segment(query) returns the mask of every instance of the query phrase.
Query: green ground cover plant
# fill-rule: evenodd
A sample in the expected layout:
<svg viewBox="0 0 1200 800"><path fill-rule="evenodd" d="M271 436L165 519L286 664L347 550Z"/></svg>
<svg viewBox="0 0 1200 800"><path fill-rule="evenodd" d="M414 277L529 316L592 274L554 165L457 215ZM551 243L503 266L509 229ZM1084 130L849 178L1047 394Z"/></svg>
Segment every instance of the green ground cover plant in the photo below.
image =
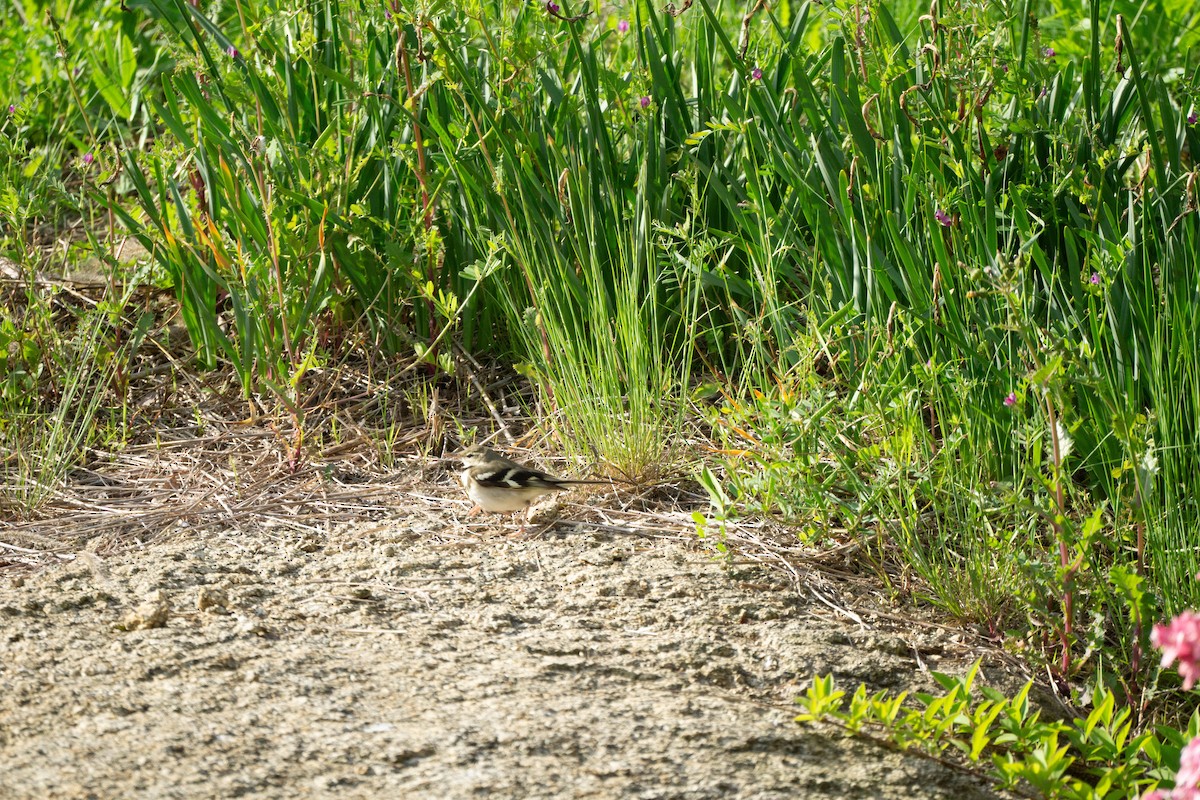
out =
<svg viewBox="0 0 1200 800"><path fill-rule="evenodd" d="M1140 735L1172 692L1149 655L1152 623L1200 603L1195 532L1200 475L1200 189L1195 158L1200 149L1200 11L1190 2L804 3L561 4L557 3L93 2L17 4L0 25L21 46L0 52L0 84L12 92L0 131L0 246L27 282L45 264L37 231L85 218L96 229L87 248L113 271L110 303L125 308L112 240L126 232L145 248L151 279L172 292L200 369L232 369L244 394L268 393L301 429L307 373L336 363L351 340L384 354L412 354L431 377L456 372L455 350L517 365L566 448L595 455L632 480L652 480L674 465L689 425L704 423L723 456L700 466L717 517L774 515L815 545L833 536L855 536L896 596L933 604L1046 667L1068 697L1115 698ZM91 381L64 381L46 365L43 299L30 295L29 309L0 311L6 363L0 420L28 412L29 389L54 381L109 397L112 375L74 360ZM71 424L86 438L107 435L92 414Z"/></svg>

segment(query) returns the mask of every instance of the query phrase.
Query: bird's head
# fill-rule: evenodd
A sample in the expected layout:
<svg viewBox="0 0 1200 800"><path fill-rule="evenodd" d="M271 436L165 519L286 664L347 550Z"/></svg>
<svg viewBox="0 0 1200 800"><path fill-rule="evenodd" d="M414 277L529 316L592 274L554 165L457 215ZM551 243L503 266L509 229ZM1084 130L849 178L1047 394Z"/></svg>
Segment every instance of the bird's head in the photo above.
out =
<svg viewBox="0 0 1200 800"><path fill-rule="evenodd" d="M496 460L498 457L496 453L486 446L477 444L469 447L449 457L462 462L465 467L470 468L481 466Z"/></svg>

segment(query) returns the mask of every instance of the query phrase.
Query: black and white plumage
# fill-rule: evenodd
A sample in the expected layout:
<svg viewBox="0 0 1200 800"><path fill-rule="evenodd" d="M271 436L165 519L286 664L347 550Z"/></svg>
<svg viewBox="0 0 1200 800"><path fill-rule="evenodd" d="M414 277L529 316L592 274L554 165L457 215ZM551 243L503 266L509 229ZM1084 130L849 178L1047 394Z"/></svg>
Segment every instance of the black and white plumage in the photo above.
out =
<svg viewBox="0 0 1200 800"><path fill-rule="evenodd" d="M568 489L573 485L608 483L604 481L564 479L510 460L482 445L475 445L454 456L466 467L460 477L468 497L476 504L471 513L481 510L489 512L515 512L527 510L535 500L544 495Z"/></svg>

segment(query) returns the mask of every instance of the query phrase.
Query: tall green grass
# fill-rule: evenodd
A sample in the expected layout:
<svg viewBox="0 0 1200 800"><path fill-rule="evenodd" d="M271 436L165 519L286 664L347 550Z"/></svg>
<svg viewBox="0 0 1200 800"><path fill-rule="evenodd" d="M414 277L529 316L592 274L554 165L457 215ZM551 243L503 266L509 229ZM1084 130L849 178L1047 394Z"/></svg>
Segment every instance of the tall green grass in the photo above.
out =
<svg viewBox="0 0 1200 800"><path fill-rule="evenodd" d="M1194 395L1197 223L1191 156L1200 141L1188 116L1195 103L1195 19L1176 15L1168 40L1187 41L1189 78L1171 85L1144 65L1162 62L1162 51L1145 60L1137 26L1092 5L1088 41L1049 37L1029 22L1033 3L1020 11L963 9L901 32L884 5L845 19L846 30L814 59L795 30L780 45L784 74L767 74L731 116L751 122L721 127L729 152L748 147L759 175L783 175L786 187L748 201L735 190L758 183L729 170L721 179L724 220L744 253L789 253L786 258L763 258L773 288L800 272L805 310L819 318L852 312L836 348L840 356L831 387L845 399L836 428L816 438L817 462L796 454L795 492L820 509L829 496L828 461L841 475L840 521L862 530L886 530L942 606L1003 626L1035 607L1065 652L1097 633L1080 629L1079 612L1122 603L1110 586L1109 569L1144 571L1166 610L1196 603L1195 548L1182 537L1197 486L1186 477L1197 449ZM768 413L769 443L783 452L815 426ZM752 493L759 481L734 477ZM844 454L869 452L875 464ZM810 358L827 346L809 341ZM1105 611L1126 619L1130 608Z"/></svg>
<svg viewBox="0 0 1200 800"><path fill-rule="evenodd" d="M569 25L557 36L562 45L539 63L540 83L517 93L517 102L492 105L488 96L504 92L505 42L489 40L471 64L439 33L446 59L442 66L460 107L479 110L470 123L481 144L477 151L458 149L447 120L430 120L456 180L461 187L492 188L474 194L465 223L475 247L500 241L505 261L495 283L510 330L569 447L601 454L630 476L651 477L660 473L682 421L699 284L694 266L678 260L661 240L673 234L659 229L680 217L675 210L685 189L666 170L667 143L662 124L665 103L626 92L614 96L613 59L632 55L631 43L622 44L613 29L587 42ZM541 11L518 22L547 32L549 17Z"/></svg>

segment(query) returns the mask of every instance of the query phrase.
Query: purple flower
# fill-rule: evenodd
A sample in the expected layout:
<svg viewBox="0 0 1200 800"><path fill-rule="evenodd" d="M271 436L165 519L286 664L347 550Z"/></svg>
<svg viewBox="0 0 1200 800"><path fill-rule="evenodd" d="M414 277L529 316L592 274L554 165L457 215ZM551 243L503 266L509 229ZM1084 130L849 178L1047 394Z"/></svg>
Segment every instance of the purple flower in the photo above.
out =
<svg viewBox="0 0 1200 800"><path fill-rule="evenodd" d="M953 222L952 218L943 210L939 208L935 212L935 219L941 224L946 227L951 226Z"/></svg>
<svg viewBox="0 0 1200 800"><path fill-rule="evenodd" d="M558 14L560 10L559 5L552 0L548 0L545 6L547 10L552 14Z"/></svg>
<svg viewBox="0 0 1200 800"><path fill-rule="evenodd" d="M15 104L10 104L8 107L8 112L10 115L15 113L16 109L16 108Z"/></svg>
<svg viewBox="0 0 1200 800"><path fill-rule="evenodd" d="M93 153L89 152L84 154L82 158L83 163L87 165L91 165L94 161L94 157Z"/></svg>
<svg viewBox="0 0 1200 800"><path fill-rule="evenodd" d="M1003 402L1005 406L1010 407L1014 406L1017 402L1017 397L1015 392L1011 392L1004 398Z"/></svg>
<svg viewBox="0 0 1200 800"><path fill-rule="evenodd" d="M1187 117L1187 121L1189 125L1195 125L1198 120L1197 112L1193 110ZM13 108L10 106L10 110Z"/></svg>
<svg viewBox="0 0 1200 800"><path fill-rule="evenodd" d="M390 9L385 9L385 20L389 21L390 22L391 21L393 17L392 13Z"/></svg>
<svg viewBox="0 0 1200 800"><path fill-rule="evenodd" d="M751 74L752 79L757 81L762 79L763 75L762 68L756 67L752 69Z"/></svg>
<svg viewBox="0 0 1200 800"><path fill-rule="evenodd" d="M1046 47L1043 52L1044 56L1048 59L1053 59L1057 54L1053 47Z"/></svg>
<svg viewBox="0 0 1200 800"><path fill-rule="evenodd" d="M1101 283L1101 279L1098 273L1093 272L1090 277L1090 283L1094 285L1098 285Z"/></svg>
<svg viewBox="0 0 1200 800"><path fill-rule="evenodd" d="M1048 88L1044 87L1043 86L1038 96L1038 99L1042 99L1048 95Z"/></svg>
<svg viewBox="0 0 1200 800"><path fill-rule="evenodd" d="M620 20L617 24L617 29L620 33L624 33L628 32L630 25L627 20Z"/></svg>
<svg viewBox="0 0 1200 800"><path fill-rule="evenodd" d="M642 109L648 108L651 102L651 98L648 96L641 96L639 101Z"/></svg>
<svg viewBox="0 0 1200 800"><path fill-rule="evenodd" d="M227 56L234 59L238 58L239 52L233 45L229 45L225 51Z"/></svg>

